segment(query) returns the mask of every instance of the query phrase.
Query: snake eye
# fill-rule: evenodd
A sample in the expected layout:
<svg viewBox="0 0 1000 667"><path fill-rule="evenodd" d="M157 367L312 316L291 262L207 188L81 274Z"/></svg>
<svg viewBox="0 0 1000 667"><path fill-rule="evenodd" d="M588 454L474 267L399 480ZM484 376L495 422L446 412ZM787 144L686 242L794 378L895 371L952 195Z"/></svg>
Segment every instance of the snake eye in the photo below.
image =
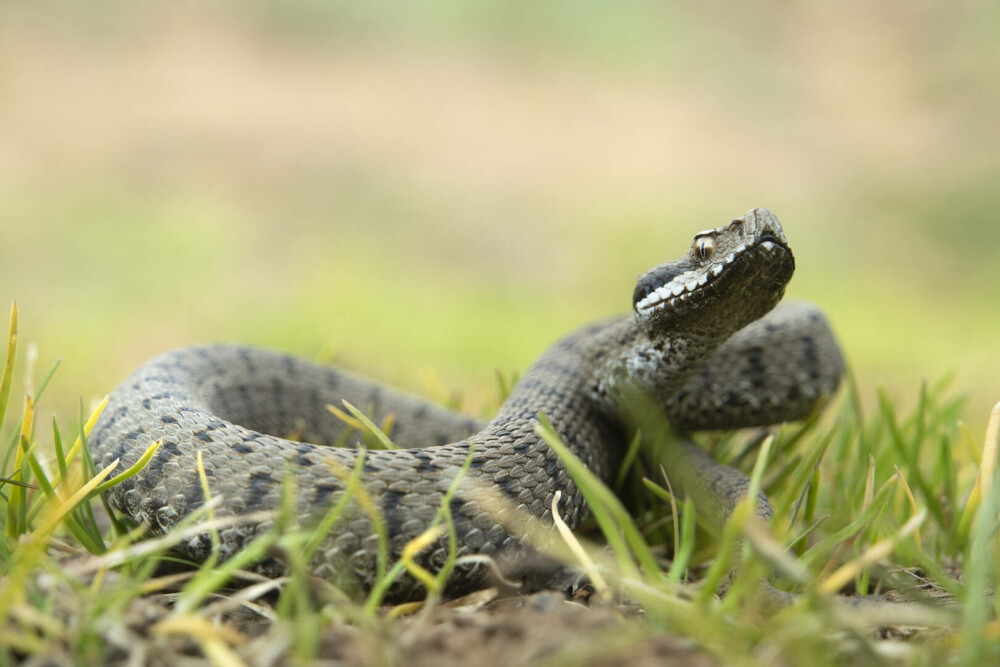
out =
<svg viewBox="0 0 1000 667"><path fill-rule="evenodd" d="M695 245L700 258L703 259L708 259L713 255L715 248L715 243L713 237L703 237L696 240Z"/></svg>

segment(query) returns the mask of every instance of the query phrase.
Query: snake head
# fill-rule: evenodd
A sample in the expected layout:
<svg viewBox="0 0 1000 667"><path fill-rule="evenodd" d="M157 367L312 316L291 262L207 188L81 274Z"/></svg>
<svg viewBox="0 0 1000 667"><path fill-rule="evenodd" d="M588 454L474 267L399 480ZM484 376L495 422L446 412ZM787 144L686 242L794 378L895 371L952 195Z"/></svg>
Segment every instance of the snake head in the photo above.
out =
<svg viewBox="0 0 1000 667"><path fill-rule="evenodd" d="M756 208L722 227L697 233L687 255L649 270L639 278L632 298L635 317L640 326L653 329L670 328L697 329L705 333L726 336L765 314L779 302L794 271L794 259L781 226L776 217L768 209Z"/></svg>

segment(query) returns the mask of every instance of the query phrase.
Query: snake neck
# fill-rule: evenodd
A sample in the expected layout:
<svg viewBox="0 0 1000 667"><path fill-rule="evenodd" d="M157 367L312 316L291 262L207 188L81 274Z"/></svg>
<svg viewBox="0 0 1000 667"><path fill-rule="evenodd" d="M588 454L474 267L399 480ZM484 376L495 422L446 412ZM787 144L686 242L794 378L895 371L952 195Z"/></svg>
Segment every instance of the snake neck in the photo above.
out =
<svg viewBox="0 0 1000 667"><path fill-rule="evenodd" d="M617 416L623 414L622 403L638 393L663 403L676 394L690 375L725 340L725 335L703 330L676 327L669 332L658 331L651 334L649 330L640 326L631 317L619 321L598 332L590 332L590 338L582 351L583 357L581 365L590 381L586 391L598 408L606 414Z"/></svg>
<svg viewBox="0 0 1000 667"><path fill-rule="evenodd" d="M510 442L512 450L536 448L539 439L535 429L539 413L544 413L563 442L594 471L607 481L614 474L627 443L626 433L627 411L620 405L632 392L640 391L663 403L677 392L691 372L718 345L719 339L694 332L675 331L670 336L650 337L631 317L600 323L578 330L553 345L523 376L495 418L475 439L481 445L497 442Z"/></svg>

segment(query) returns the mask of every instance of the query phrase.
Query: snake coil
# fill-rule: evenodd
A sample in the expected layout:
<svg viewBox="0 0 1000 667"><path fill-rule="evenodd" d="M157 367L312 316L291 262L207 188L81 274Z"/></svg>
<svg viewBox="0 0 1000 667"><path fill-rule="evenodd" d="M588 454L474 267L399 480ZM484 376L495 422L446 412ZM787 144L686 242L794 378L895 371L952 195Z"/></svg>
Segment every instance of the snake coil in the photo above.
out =
<svg viewBox="0 0 1000 667"><path fill-rule="evenodd" d="M119 458L126 469L156 440L163 446L142 472L107 491L111 506L155 534L166 532L205 502L196 462L200 452L212 495L223 497L215 516L233 516L280 507L282 483L289 469L293 474L301 523L315 522L344 494L345 476L357 463L360 450L334 446L346 426L325 407L346 398L379 422L394 415L393 439L404 449L365 452L361 480L384 522L390 560L397 560L404 545L427 529L467 458L471 463L450 503L459 556L519 554L525 547L474 490L486 485L518 509L550 523L553 496L560 490L559 513L572 528L587 515L587 506L561 461L535 431L542 412L571 451L604 480L611 480L625 450L627 431L621 403L636 390L659 402L672 425L684 430L760 425L801 418L836 389L843 369L839 349L820 311L807 303L775 308L794 270L794 259L778 219L766 209L755 209L722 227L697 234L687 255L651 269L639 278L633 297L633 316L592 324L559 340L525 373L495 417L486 425L344 372L270 351L229 345L199 346L168 352L144 364L114 392L90 439L94 458L102 467ZM311 562L321 576L350 577L369 587L377 574L378 534L369 514L352 505ZM698 478L715 490L723 507L730 506L745 493L745 476L706 457L696 465ZM221 556L226 558L272 526L265 522L231 525L219 533ZM485 566L474 564L455 569L448 583L452 591L472 589L484 579ZM442 538L419 556L418 562L432 570L445 564L449 540ZM204 560L213 548L207 532L177 547L193 560ZM421 587L405 575L394 584L393 598L418 597ZM258 567L268 573L279 573L284 566L273 558ZM280 437L300 431L301 442Z"/></svg>

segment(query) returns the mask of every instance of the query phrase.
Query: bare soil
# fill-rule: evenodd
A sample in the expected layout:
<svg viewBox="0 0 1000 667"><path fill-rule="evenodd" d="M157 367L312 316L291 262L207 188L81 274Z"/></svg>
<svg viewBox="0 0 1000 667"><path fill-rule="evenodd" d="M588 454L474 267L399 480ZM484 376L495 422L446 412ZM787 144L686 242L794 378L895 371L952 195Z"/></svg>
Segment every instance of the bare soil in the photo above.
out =
<svg viewBox="0 0 1000 667"><path fill-rule="evenodd" d="M532 595L503 598L478 607L445 605L396 620L380 620L366 627L346 622L333 623L324 629L315 664L444 666L462 665L515 667L521 665L628 665L632 667L655 665L702 667L718 663L689 639L652 631L638 611L596 603L592 605L566 599L564 595L549 591ZM138 664L161 665L200 664L204 657L203 649L189 636L163 637L153 627L168 614L166 595L136 600L128 613L127 627L112 633L108 664ZM294 650L286 630L246 610L227 618L227 627L248 639L235 645L237 654L251 665L281 665L293 663ZM61 664L60 660L47 656L43 664Z"/></svg>

